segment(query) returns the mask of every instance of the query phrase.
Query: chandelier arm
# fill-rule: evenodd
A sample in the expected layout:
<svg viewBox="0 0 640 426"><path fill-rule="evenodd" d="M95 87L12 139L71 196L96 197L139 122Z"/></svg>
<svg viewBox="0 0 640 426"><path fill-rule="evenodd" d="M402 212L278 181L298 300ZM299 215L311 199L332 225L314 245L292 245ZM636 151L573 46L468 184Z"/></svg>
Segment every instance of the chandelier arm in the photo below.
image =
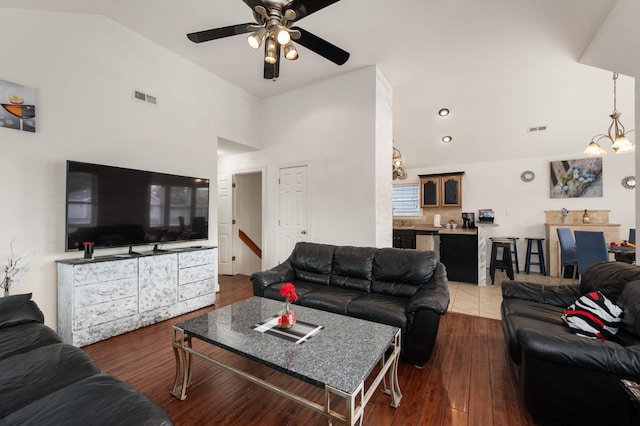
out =
<svg viewBox="0 0 640 426"><path fill-rule="evenodd" d="M618 133L617 119L613 118L611 123L609 127L607 132L607 136L613 145L617 137ZM612 133L612 129L613 131L613 136ZM612 116L613 117L613 113Z"/></svg>

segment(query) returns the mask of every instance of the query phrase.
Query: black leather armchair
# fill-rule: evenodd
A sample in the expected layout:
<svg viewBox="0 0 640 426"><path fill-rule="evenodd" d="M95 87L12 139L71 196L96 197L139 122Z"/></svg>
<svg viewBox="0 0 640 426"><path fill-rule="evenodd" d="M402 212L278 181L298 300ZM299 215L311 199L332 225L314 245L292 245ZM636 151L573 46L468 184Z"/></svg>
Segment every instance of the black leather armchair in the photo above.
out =
<svg viewBox="0 0 640 426"><path fill-rule="evenodd" d="M296 304L395 326L402 329L402 355L412 364L423 366L431 355L436 339L440 316L446 312L449 304L448 281L444 265L436 261L435 253L404 249L338 246L302 242L297 244L289 258L281 264L267 271L256 273L251 276L254 295L282 300L278 290L286 282L293 282L299 297Z"/></svg>

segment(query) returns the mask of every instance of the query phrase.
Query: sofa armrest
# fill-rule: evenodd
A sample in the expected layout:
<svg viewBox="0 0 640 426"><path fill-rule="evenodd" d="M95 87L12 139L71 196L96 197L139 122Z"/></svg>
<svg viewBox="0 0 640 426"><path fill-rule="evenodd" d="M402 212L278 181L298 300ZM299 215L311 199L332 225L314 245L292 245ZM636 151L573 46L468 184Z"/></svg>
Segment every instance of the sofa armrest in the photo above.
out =
<svg viewBox="0 0 640 426"><path fill-rule="evenodd" d="M434 311L439 314L444 314L448 309L450 298L448 287L448 281L444 264L438 262L434 273L432 277L428 282L421 286L417 292L411 297L406 306L406 312L409 319L411 320L416 311L420 309L428 309Z"/></svg>
<svg viewBox="0 0 640 426"><path fill-rule="evenodd" d="M33 322L44 323L44 315L35 302L31 300L32 294L28 293L29 294L20 294L8 296L0 298L0 328L8 327L19 324Z"/></svg>
<svg viewBox="0 0 640 426"><path fill-rule="evenodd" d="M253 292L255 296L264 296L264 289L272 284L285 282L294 280L295 276L295 272L292 268L289 260L284 262L269 270L255 273L251 275L250 279L251 279L253 287Z"/></svg>
<svg viewBox="0 0 640 426"><path fill-rule="evenodd" d="M502 285L502 291L503 299L511 298L527 300L562 307L567 307L581 296L579 285L546 285L535 283L515 281L504 281Z"/></svg>
<svg viewBox="0 0 640 426"><path fill-rule="evenodd" d="M610 341L582 337L571 333L567 330L567 334L549 334L537 329L526 328L517 331L518 339L524 352L537 358L563 365L570 365L604 372L636 377L640 376L640 345L623 346L617 343Z"/></svg>

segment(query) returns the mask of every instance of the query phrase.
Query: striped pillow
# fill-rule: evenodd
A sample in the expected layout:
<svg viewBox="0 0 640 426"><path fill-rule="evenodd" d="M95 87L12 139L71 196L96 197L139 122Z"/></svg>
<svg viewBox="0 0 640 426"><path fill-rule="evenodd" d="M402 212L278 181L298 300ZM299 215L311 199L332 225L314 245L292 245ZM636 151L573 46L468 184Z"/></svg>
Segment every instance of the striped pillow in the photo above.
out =
<svg viewBox="0 0 640 426"><path fill-rule="evenodd" d="M568 325L573 333L582 336L590 338L608 339L616 334L622 318L623 310L608 299L599 291L595 291L584 295L566 309L564 311L562 318Z"/></svg>

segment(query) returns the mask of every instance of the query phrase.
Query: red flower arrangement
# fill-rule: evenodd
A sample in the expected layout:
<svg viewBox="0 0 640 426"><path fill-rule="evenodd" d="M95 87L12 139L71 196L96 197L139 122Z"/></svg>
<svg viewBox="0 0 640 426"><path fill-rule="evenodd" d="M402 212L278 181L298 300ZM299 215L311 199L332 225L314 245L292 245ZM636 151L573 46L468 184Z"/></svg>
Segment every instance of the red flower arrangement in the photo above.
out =
<svg viewBox="0 0 640 426"><path fill-rule="evenodd" d="M287 282L281 287L280 291L280 295L284 297L286 302L287 302L287 311L288 309L288 304L297 301L298 297L296 292L295 291L295 286L291 282Z"/></svg>
<svg viewBox="0 0 640 426"><path fill-rule="evenodd" d="M294 311L290 309L290 304L298 300L298 296L295 290L295 286L290 282L285 282L280 290L280 295L285 298L285 306L284 310L280 312L278 322L278 326L282 328L289 328L294 326L296 321L295 315Z"/></svg>

